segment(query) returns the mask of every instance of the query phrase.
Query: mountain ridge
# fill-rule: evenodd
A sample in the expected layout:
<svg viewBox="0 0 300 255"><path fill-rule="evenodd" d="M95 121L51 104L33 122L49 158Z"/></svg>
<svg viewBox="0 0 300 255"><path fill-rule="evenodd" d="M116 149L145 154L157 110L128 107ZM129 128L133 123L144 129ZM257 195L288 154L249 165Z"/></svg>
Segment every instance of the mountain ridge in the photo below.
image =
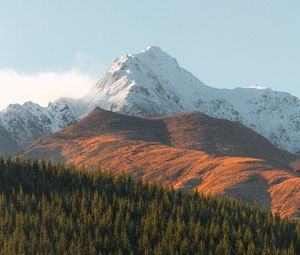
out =
<svg viewBox="0 0 300 255"><path fill-rule="evenodd" d="M247 88L225 89L219 89L207 86L191 73L180 67L177 61L158 47L149 47L142 52L135 54L127 54L115 60L100 80L93 87L90 92L81 99L61 98L52 103L47 107L41 107L33 103L11 106L0 112L0 123L19 145L23 149L42 135L60 130L84 117L98 106L105 109L129 115L144 117L149 116L166 116L184 112L197 111L202 112L212 117L240 122L266 138L275 146L291 153L300 153L300 99L284 92L278 92L270 89L257 86Z"/></svg>
<svg viewBox="0 0 300 255"><path fill-rule="evenodd" d="M94 169L100 165L103 169L119 173L124 173L149 180L171 185L175 188L182 189L195 189L205 194L225 195L252 203L256 200L262 208L271 208L274 213L279 211L282 216L300 217L300 179L298 174L288 165L293 156L275 147L267 140L250 129L236 122L225 120L216 119L202 113L186 113L173 116L144 118L125 115L96 108L93 112L78 122L56 133L44 136L28 147L23 156L33 158L49 160L56 162L64 161L77 166L84 166L88 169ZM239 139L240 135L244 139Z"/></svg>

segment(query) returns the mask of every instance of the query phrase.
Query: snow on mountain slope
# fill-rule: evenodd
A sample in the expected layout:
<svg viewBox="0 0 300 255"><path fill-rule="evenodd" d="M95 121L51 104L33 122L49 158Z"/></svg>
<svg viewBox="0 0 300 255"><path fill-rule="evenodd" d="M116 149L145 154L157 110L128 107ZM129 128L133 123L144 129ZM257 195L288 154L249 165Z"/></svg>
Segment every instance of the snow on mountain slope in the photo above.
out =
<svg viewBox="0 0 300 255"><path fill-rule="evenodd" d="M225 89L218 89L207 86L190 73L179 66L176 60L157 47L150 47L137 54L128 54L117 59L107 71L105 75L95 86L89 95L84 98L89 104L87 109L88 113L97 106L105 109L123 113L130 115L143 116L171 115L171 114L189 111L199 111L214 117L238 121L251 128L268 139L279 148L295 153L300 152L300 100L287 93L274 91L265 87L253 86L247 88Z"/></svg>
<svg viewBox="0 0 300 255"><path fill-rule="evenodd" d="M41 107L41 106L32 102L27 102L23 105L15 104L10 105L4 110L0 112L0 121L3 126L18 143L22 149L44 134L58 131L70 124L76 122L78 115L82 110L79 106L75 108L75 105L80 105L78 100L65 98L61 98L45 107Z"/></svg>
<svg viewBox="0 0 300 255"><path fill-rule="evenodd" d="M275 91L268 89L245 89L239 88L231 91L227 90L222 95L226 100L230 100L235 109L239 112L240 117L238 120L246 126L251 128L271 141L275 146L293 153L299 153L300 149L300 100L297 98L287 93Z"/></svg>
<svg viewBox="0 0 300 255"><path fill-rule="evenodd" d="M143 52L136 54L127 54L115 60L105 74L86 96L79 100L67 98L59 99L45 108L33 103L26 103L22 105L11 105L5 110L0 113L0 122L17 142L23 148L43 134L57 131L85 116L98 106L104 109L136 116L159 116L191 111L200 111L213 117L238 121L262 135L278 147L293 153L300 153L300 100L290 94L273 90L255 85L247 88L225 89L217 89L206 85L193 75L179 66L176 60L163 51L158 47L148 47Z"/></svg>

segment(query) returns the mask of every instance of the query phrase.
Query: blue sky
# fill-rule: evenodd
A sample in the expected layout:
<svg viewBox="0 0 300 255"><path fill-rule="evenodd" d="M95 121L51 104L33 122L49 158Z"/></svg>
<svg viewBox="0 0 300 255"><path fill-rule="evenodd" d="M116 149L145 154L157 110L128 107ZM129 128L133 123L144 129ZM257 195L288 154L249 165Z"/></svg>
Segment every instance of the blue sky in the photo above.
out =
<svg viewBox="0 0 300 255"><path fill-rule="evenodd" d="M181 66L190 71L205 83L212 86L229 88L257 84L279 90L287 91L300 97L300 32L300 1L287 0L283 1L254 0L250 1L234 0L207 0L171 1L167 0L137 1L129 0L123 1L35 0L0 0L0 74L9 71L13 78L18 81L11 82L6 73L6 79L0 79L0 87L7 88L7 84L16 84L8 87L21 87L34 90L28 82L22 83L22 78L31 76L32 80L38 76L44 79L32 81L35 87L34 99L39 98L39 94L52 87L62 95L75 91L78 95L83 93L108 65L117 57L125 53L135 53L150 45L160 46L164 50L177 59ZM0 101L6 100L17 101L26 100L15 97L16 95L7 89L0 97ZM49 74L54 75L59 74L63 79L55 84L46 81ZM69 79L70 72L77 73L80 77L75 83L76 75ZM58 95L53 93L51 100ZM70 85L60 89L66 83Z"/></svg>

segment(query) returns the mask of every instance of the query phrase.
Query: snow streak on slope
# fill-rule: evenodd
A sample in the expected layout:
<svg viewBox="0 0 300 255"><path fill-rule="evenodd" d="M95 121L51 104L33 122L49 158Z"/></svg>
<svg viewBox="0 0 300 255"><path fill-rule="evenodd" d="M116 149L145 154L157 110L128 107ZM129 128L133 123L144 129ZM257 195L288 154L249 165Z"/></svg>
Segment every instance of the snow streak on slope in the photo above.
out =
<svg viewBox="0 0 300 255"><path fill-rule="evenodd" d="M300 152L300 100L290 94L276 91L255 85L247 88L227 89L218 89L207 86L189 72L180 67L176 60L163 51L158 47L148 47L143 52L136 54L127 54L117 59L108 69L106 73L93 88L90 93L80 100L60 99L45 108L29 103L22 105L12 105L0 113L0 122L9 132L16 141L23 147L27 145L44 133L53 132L61 129L92 111L97 106L109 110L135 116L160 116L189 111L199 111L214 117L238 121L254 130L265 137L278 147L293 153Z"/></svg>

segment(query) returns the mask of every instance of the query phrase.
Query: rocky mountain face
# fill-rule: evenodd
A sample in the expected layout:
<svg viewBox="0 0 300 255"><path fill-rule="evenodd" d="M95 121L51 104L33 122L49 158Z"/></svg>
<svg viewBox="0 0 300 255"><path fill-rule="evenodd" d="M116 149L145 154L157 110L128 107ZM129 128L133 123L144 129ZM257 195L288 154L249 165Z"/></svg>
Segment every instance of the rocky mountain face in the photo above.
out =
<svg viewBox="0 0 300 255"><path fill-rule="evenodd" d="M64 161L80 166L84 165L89 168L101 167L119 173L124 173L167 184L183 189L195 189L206 194L225 195L252 203L256 200L262 208L271 208L273 212L278 212L283 216L300 217L300 179L299 174L290 168L289 163L294 156L273 146L269 141L248 128L237 122L213 118L198 112L192 112L166 117L141 118L112 112L97 108L94 111L77 123L69 126L60 132L44 136L27 148L24 154L27 157L50 160L55 162Z"/></svg>
<svg viewBox="0 0 300 255"><path fill-rule="evenodd" d="M206 85L190 73L179 66L176 60L157 47L150 47L137 54L127 54L115 60L105 74L86 96L79 100L65 98L59 99L45 108L33 103L26 103L22 105L11 105L0 113L0 123L18 144L20 148L24 148L41 135L57 131L82 118L98 106L104 109L134 116L164 116L191 111L198 111L217 118L237 121L250 128L266 138L275 146L291 153L300 153L300 100L290 94L256 86L247 88L225 89L217 89Z"/></svg>
<svg viewBox="0 0 300 255"><path fill-rule="evenodd" d="M28 102L22 105L16 104L10 105L0 113L0 122L10 136L17 142L20 149L21 150L43 135L48 133L52 133L60 130L71 124L76 122L80 113L80 101L66 98L63 98L49 104L46 108L32 102Z"/></svg>

